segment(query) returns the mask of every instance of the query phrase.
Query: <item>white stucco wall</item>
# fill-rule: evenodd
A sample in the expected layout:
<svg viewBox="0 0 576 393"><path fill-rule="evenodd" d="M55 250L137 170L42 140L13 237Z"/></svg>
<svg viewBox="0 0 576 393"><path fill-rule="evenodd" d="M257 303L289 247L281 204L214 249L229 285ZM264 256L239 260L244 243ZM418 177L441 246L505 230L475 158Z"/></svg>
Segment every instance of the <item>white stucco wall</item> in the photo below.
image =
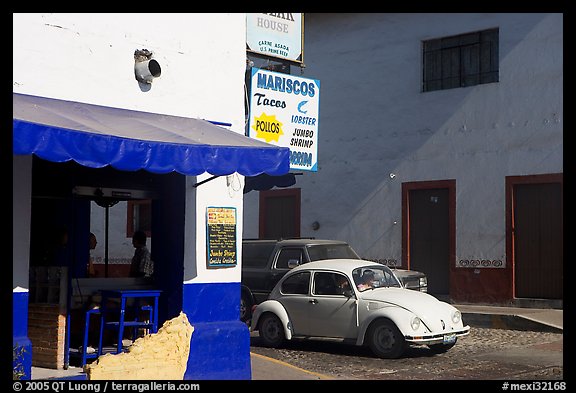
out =
<svg viewBox="0 0 576 393"><path fill-rule="evenodd" d="M236 13L199 14L195 13L41 14L13 14L13 92L135 110L231 123L230 130L244 134L244 92L245 50L245 14ZM242 214L242 193L230 193L224 177L196 189L188 188L186 223L188 233L186 238L185 269L195 269L196 262L205 265L205 241L196 238L195 234L205 233L205 214L195 215L196 211L205 211L204 205L220 205L236 207ZM138 83L134 76L134 52L137 48L151 50L163 71L148 87ZM218 270L209 274L201 269L196 280L203 282L240 282L240 269L239 265L234 268ZM14 221L14 233L25 231L26 222ZM15 169L22 180L30 176L30 168ZM203 175L186 180L192 184L207 177ZM242 233L242 220L238 219L238 235ZM27 270L25 277L15 278L14 282L27 281ZM121 254L126 252L118 248L109 252ZM103 219L102 212L96 212L96 219ZM100 243L103 247L103 235L97 233ZM14 159L14 167L20 167L19 160ZM126 246L120 241L119 247Z"/></svg>
<svg viewBox="0 0 576 393"><path fill-rule="evenodd" d="M301 235L346 240L364 257L401 260L401 186L402 182L456 179L456 259L485 259L505 261L505 176L563 172L563 14L512 13L494 14L305 14L305 67L303 76L321 80L319 133L318 172L298 175L296 187L302 188L302 220ZM499 82L462 88L421 93L422 69L421 41L487 29L499 27L500 54ZM258 237L258 194L252 191L245 198L245 237ZM321 228L314 232L310 225L316 220Z"/></svg>
<svg viewBox="0 0 576 393"><path fill-rule="evenodd" d="M243 131L244 116L234 113L243 111L243 79L245 64L245 15L237 13L198 14L184 13L98 13L32 14L14 14L13 39L13 88L15 92L131 109L232 123L232 129ZM134 77L134 50L145 48L153 52L162 69L162 75L153 82L150 90L142 91Z"/></svg>
<svg viewBox="0 0 576 393"><path fill-rule="evenodd" d="M186 187L188 191L187 210L186 222L190 223L187 227L187 243L197 241L196 254L198 263L192 267L193 271L187 271L185 277L195 277L187 281L196 283L207 282L240 282L241 276L240 263L235 267L215 268L207 269L207 253L206 212L208 207L231 207L236 209L236 218L237 226L236 231L239 259L241 252L241 242L243 231L242 225L243 205L243 187L244 183L243 176L235 174L220 177L203 184L193 189L193 178L187 178ZM204 198L197 198L194 205L192 199L194 191L205 196ZM203 176L208 179L211 176ZM185 256L186 261L190 258ZM187 253L190 248L186 248Z"/></svg>

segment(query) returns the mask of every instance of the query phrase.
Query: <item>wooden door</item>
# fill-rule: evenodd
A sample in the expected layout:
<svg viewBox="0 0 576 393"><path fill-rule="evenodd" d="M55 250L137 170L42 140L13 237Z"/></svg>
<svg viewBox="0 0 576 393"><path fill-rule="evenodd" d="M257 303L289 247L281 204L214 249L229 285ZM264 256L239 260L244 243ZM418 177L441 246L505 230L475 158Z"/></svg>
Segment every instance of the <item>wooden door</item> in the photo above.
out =
<svg viewBox="0 0 576 393"><path fill-rule="evenodd" d="M445 188L422 189L410 190L408 195L409 201L409 257L410 269L420 271L427 275L429 294L449 295L450 228L449 221L449 190Z"/></svg>
<svg viewBox="0 0 576 393"><path fill-rule="evenodd" d="M260 201L259 218L260 222L259 229L259 237L262 239L275 239L296 237L300 237L300 188L294 188L292 189L262 191L260 193Z"/></svg>
<svg viewBox="0 0 576 393"><path fill-rule="evenodd" d="M563 230L562 183L535 183L533 184L517 184L513 186L513 225L512 229L513 241L515 288L515 297L522 298L563 299Z"/></svg>

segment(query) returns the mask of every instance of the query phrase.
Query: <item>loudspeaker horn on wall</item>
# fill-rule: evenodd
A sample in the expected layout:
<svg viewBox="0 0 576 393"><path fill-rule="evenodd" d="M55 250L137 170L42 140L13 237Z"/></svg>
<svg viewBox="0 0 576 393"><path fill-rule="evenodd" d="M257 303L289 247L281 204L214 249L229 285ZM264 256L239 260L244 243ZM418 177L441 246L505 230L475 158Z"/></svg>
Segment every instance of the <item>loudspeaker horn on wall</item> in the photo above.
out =
<svg viewBox="0 0 576 393"><path fill-rule="evenodd" d="M140 82L150 84L153 80L161 75L161 69L160 64L153 58L153 53L146 49L136 50L134 53L135 64L134 69L136 79Z"/></svg>

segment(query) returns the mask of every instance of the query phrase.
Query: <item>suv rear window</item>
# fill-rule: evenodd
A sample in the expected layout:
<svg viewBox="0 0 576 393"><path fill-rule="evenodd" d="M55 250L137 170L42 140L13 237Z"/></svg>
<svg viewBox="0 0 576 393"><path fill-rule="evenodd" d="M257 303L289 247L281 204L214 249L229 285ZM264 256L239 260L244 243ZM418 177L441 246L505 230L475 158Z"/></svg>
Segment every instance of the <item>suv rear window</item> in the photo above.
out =
<svg viewBox="0 0 576 393"><path fill-rule="evenodd" d="M242 262L243 266L248 267L265 267L273 250L275 246L275 243L265 244L257 244L243 243L242 248Z"/></svg>
<svg viewBox="0 0 576 393"><path fill-rule="evenodd" d="M314 261L328 259L361 259L348 244L333 244L331 245L313 245L307 246L308 254L311 261Z"/></svg>

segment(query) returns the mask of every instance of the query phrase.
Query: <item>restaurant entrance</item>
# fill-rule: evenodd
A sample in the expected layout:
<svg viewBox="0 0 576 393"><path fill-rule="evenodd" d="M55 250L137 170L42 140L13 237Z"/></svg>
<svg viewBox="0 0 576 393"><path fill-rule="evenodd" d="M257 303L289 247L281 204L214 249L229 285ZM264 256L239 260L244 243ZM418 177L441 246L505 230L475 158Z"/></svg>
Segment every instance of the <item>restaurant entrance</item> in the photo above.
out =
<svg viewBox="0 0 576 393"><path fill-rule="evenodd" d="M34 157L33 168L29 278L30 288L28 331L34 354L32 366L60 369L79 364L85 351L97 351L101 335L99 314L90 318L88 311L100 308L102 291L119 290L153 290L160 294L154 309L146 308L143 317L155 317L155 330L166 320L177 316L182 308L184 205L184 176L176 174L158 175L143 171L132 172L118 171L109 167L97 169L84 167L72 162L54 163ZM149 201L150 213L147 244L156 268L153 277L131 277L129 273L130 260L134 252L131 237L135 228L133 222L128 226L127 215L128 202L142 200ZM104 332L103 345L118 345L117 331ZM98 251L98 257L92 259L98 268L97 274L89 274L88 263L94 251ZM90 234L97 234L97 250L90 250ZM134 338L132 329L127 329L126 337ZM142 329L142 335L151 329Z"/></svg>

